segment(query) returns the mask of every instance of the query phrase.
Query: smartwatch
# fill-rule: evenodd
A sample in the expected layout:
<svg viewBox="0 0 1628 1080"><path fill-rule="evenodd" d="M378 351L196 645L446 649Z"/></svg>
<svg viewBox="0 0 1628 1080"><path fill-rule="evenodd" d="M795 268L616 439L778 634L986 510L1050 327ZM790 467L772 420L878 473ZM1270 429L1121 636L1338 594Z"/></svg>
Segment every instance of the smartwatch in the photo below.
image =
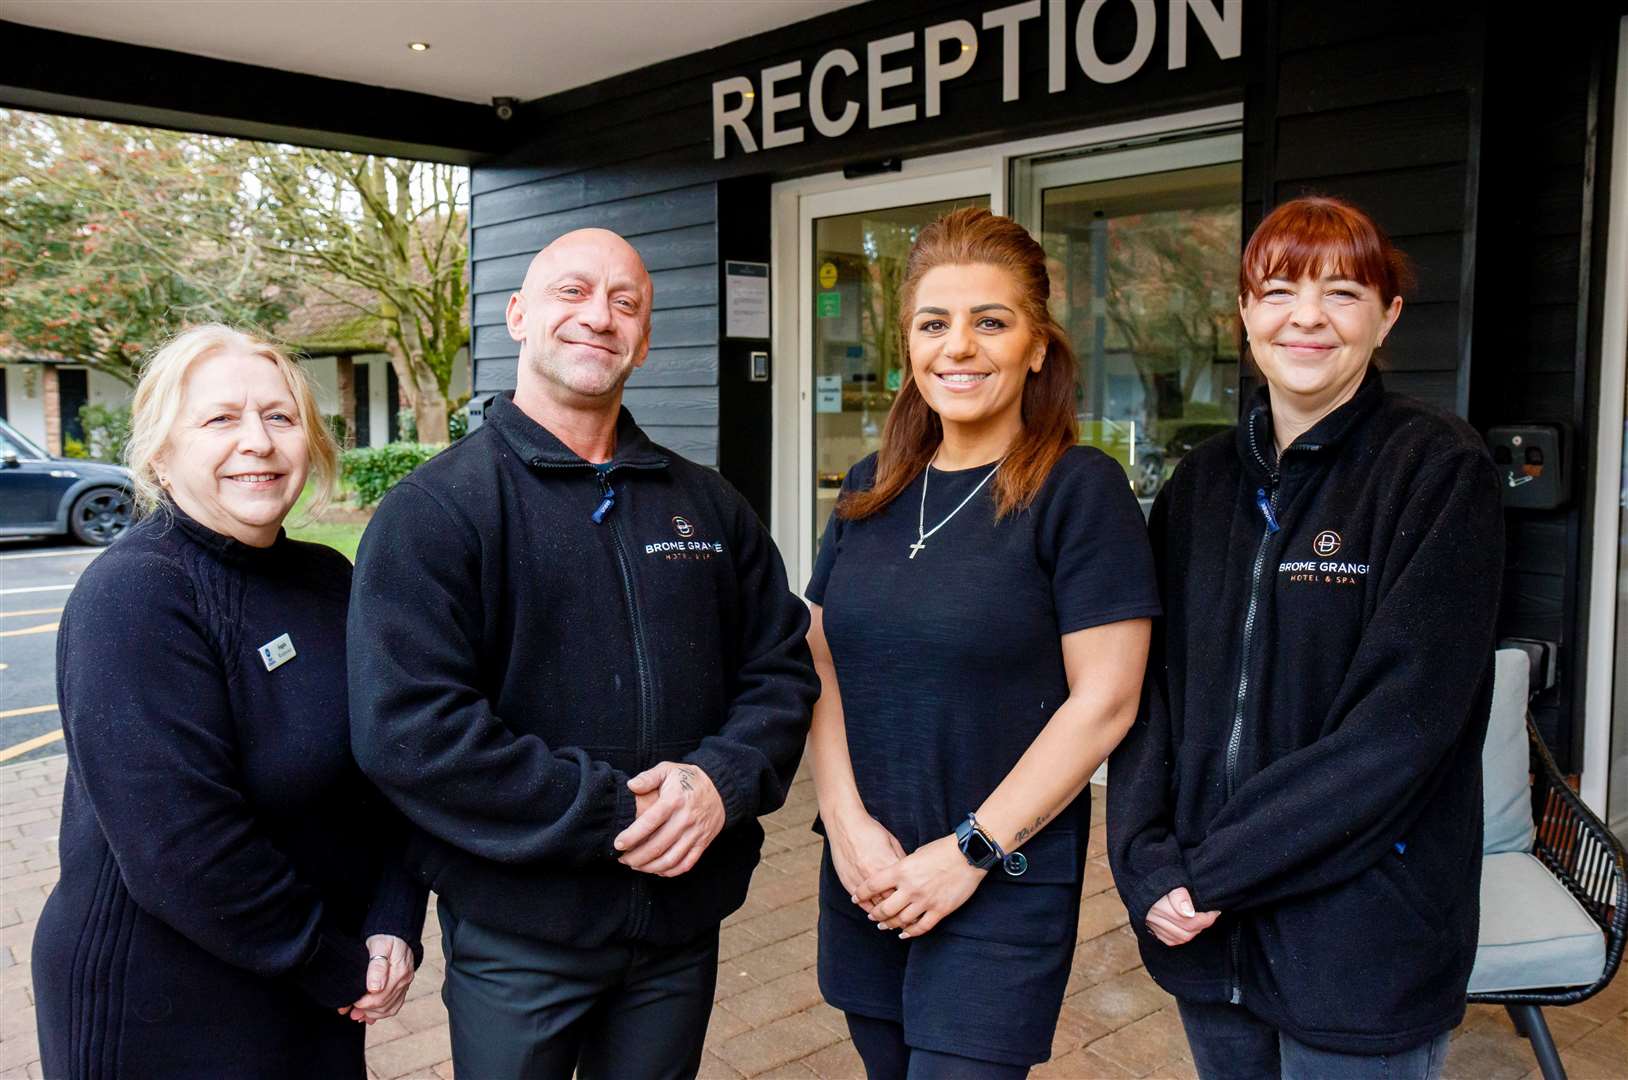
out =
<svg viewBox="0 0 1628 1080"><path fill-rule="evenodd" d="M973 813L969 813L966 818L956 826L955 833L959 848L969 864L978 870L987 870L1005 858L1005 854L996 842L981 830Z"/></svg>
<svg viewBox="0 0 1628 1080"><path fill-rule="evenodd" d="M1007 853L980 828L974 813L969 813L966 818L956 826L955 833L959 848L969 864L977 869L987 870L999 863L1008 876L1019 877L1027 870L1027 858L1021 853Z"/></svg>

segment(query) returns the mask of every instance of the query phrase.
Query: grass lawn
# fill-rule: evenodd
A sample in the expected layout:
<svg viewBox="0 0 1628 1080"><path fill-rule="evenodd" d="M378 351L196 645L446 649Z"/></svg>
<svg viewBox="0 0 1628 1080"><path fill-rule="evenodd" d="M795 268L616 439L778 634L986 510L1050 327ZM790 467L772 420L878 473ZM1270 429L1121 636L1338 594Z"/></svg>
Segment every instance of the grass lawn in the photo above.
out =
<svg viewBox="0 0 1628 1080"><path fill-rule="evenodd" d="M285 521L288 536L293 539L322 544L335 548L354 562L361 535L366 527L365 523L343 523L311 522L307 520L306 508L312 496L312 489L308 484ZM342 487L336 493L332 505L340 505L345 499L347 494Z"/></svg>

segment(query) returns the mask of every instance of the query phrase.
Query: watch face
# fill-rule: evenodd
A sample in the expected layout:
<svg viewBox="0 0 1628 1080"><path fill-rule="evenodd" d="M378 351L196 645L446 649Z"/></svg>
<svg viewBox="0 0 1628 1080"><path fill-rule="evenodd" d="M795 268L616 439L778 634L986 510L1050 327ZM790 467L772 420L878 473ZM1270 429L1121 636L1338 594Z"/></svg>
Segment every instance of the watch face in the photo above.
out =
<svg viewBox="0 0 1628 1080"><path fill-rule="evenodd" d="M972 831L965 839L962 849L969 861L977 865L983 865L994 858L995 850L985 837L978 832Z"/></svg>

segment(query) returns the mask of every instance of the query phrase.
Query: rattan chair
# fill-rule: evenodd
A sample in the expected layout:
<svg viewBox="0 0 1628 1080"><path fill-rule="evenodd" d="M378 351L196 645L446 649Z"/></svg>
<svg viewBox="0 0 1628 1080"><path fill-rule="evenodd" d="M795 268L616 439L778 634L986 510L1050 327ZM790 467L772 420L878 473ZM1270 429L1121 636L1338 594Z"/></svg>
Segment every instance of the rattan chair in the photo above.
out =
<svg viewBox="0 0 1628 1080"><path fill-rule="evenodd" d="M1527 660L1522 653L1518 668L1508 649L1499 655L1499 680L1509 682L1498 696L1517 711L1529 751L1531 832L1521 829L1512 835L1531 838L1529 848L1486 852L1484 856L1481 942L1467 1000L1505 1006L1519 1033L1530 1041L1545 1080L1565 1080L1565 1073L1541 1008L1566 1005L1584 1001L1606 987L1619 969L1628 930L1628 883L1623 846L1565 782L1526 709ZM1495 702L1486 758L1488 842L1510 830L1495 828L1497 809L1502 794L1497 789L1500 771L1508 780L1511 768L1494 769L1491 759L1499 732L1499 704ZM1578 911L1596 928L1604 943L1602 963L1597 939L1592 942ZM1569 957L1554 942L1568 933ZM1510 889L1524 889L1533 899L1511 897ZM1531 880L1546 873L1551 882ZM1556 938L1544 937L1552 928Z"/></svg>

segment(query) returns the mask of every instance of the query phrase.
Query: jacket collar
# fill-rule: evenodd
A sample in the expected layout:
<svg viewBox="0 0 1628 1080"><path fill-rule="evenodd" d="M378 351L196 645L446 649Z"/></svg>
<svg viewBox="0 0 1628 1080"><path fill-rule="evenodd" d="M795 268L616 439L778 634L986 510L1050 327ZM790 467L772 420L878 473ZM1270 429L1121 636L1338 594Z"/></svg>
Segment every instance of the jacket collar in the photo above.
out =
<svg viewBox="0 0 1628 1080"><path fill-rule="evenodd" d="M590 466L588 462L566 446L550 431L523 412L513 403L513 390L495 396L486 409L485 422L493 426L519 456L532 466ZM638 426L624 405L620 411L616 427L616 447L610 463L611 467L665 468L670 460Z"/></svg>
<svg viewBox="0 0 1628 1080"><path fill-rule="evenodd" d="M1385 391L1378 367L1371 365L1353 398L1330 413L1297 438L1288 450L1318 452L1337 447L1381 402ZM1275 480L1279 466L1273 431L1269 386L1264 382L1256 390L1243 422L1238 425L1236 436L1237 450L1247 469L1266 479Z"/></svg>

